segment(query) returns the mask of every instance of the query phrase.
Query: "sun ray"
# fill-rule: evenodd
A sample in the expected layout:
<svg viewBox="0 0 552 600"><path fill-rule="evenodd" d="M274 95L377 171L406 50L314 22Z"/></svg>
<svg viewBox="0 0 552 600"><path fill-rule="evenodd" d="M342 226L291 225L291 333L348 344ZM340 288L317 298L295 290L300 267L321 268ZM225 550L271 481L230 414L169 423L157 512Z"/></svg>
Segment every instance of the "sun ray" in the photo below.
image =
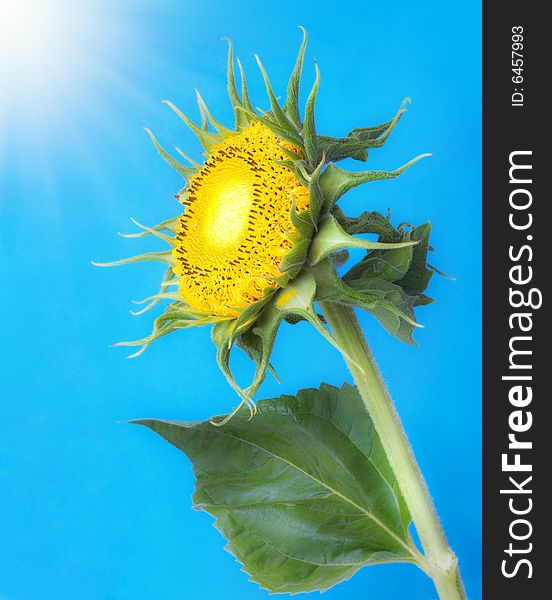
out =
<svg viewBox="0 0 552 600"><path fill-rule="evenodd" d="M142 57L139 50L140 36L137 23L125 18L123 13L108 10L103 2L62 0L0 0L0 180L8 171L17 174L18 196L28 196L32 187L42 187L43 180L51 182L54 187L65 174L62 168L64 154L82 159L91 185L102 187L102 172L95 165L98 161L91 149L92 136L96 139L101 132L110 137L109 142L117 146L122 143L112 132L111 124L120 120L120 102L128 102L148 113L154 111L155 102L133 84L130 72L132 61L139 55L145 64L156 62L154 57ZM32 179L28 177L30 167L33 174ZM8 201L4 196L0 202Z"/></svg>

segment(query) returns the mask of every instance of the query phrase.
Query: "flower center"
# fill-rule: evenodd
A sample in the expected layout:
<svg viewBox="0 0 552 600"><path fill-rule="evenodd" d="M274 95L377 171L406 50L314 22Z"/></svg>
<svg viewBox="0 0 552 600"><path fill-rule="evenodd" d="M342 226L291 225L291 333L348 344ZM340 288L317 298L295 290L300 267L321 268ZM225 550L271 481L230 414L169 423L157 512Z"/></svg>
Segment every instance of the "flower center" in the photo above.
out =
<svg viewBox="0 0 552 600"><path fill-rule="evenodd" d="M200 240L202 249L208 254L216 255L237 250L247 228L249 214L253 200L252 188L247 179L247 170L242 161L233 160L217 170L207 175L203 182L203 191L206 196L206 200L203 217L200 227Z"/></svg>
<svg viewBox="0 0 552 600"><path fill-rule="evenodd" d="M262 298L267 287L275 288L281 261L291 248L290 234L297 233L289 217L293 196L298 211L305 211L309 205L309 192L288 168L274 161L285 161L287 157L281 146L283 142L265 126L259 123L254 124L213 147L204 165L191 180L181 199L187 208L181 218L173 254L175 261L174 271L179 278L181 296L192 307L205 313L236 317L240 309Z"/></svg>

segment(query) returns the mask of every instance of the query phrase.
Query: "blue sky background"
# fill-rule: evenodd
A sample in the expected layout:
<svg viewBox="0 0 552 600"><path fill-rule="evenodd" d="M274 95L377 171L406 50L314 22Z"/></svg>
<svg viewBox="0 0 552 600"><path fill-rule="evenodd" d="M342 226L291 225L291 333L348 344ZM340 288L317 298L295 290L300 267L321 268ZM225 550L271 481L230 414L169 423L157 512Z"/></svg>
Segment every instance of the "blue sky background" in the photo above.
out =
<svg viewBox="0 0 552 600"><path fill-rule="evenodd" d="M73 18L63 56L48 70L19 74L20 81L0 81L5 103L0 102L0 248L2 332L0 450L0 599L5 600L174 600L185 598L254 600L269 597L242 573L206 514L190 510L193 479L187 458L146 430L122 423L129 418L152 417L192 420L228 411L237 401L218 370L208 328L178 333L159 341L137 360L125 360L126 351L107 349L112 342L140 337L150 331L152 314L132 318L130 301L154 293L162 267L138 264L108 271L91 267L89 259L108 260L138 253L154 243L117 238L116 231L132 231L129 216L149 225L176 214L179 178L159 159L141 126L148 124L166 145L176 143L196 158L200 145L160 101L169 97L187 113L195 115L195 85L219 120L231 124L231 111L225 95L226 47L220 38L230 35L249 75L251 94L258 106L268 105L251 53L260 54L278 93L283 93L300 40L299 24L311 34L305 70L305 90L313 81L313 59L318 60L322 75L318 107L318 129L337 136L354 127L377 124L393 115L405 95L414 103L384 149L372 152L369 166L394 169L422 151L434 153L397 180L372 184L349 194L342 204L348 214L392 208L393 221L433 222L434 264L457 278L456 283L436 276L429 291L439 302L418 312L425 329L417 332L418 348L403 346L363 314L362 321L458 556L470 599L481 598L480 248L480 2L302 2L283 0L277 3L155 0L66 3L50 0ZM268 397L327 382L338 385L350 378L339 356L307 326L282 327L273 355L283 384L268 379L260 395ZM329 600L349 599L424 600L436 597L430 581L412 566L391 565L367 568L323 596ZM235 367L246 376L249 366L239 358Z"/></svg>

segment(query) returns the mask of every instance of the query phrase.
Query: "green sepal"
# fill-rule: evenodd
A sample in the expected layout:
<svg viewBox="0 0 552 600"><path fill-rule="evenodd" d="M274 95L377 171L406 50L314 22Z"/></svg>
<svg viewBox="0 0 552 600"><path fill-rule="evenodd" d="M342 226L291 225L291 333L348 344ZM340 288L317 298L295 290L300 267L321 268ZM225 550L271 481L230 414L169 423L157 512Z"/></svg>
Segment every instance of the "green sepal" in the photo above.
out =
<svg viewBox="0 0 552 600"><path fill-rule="evenodd" d="M238 309L239 313L238 317L216 324L213 328L211 335L213 341L217 349L217 354L216 358L218 366L230 385L242 399L242 403L252 406L251 397L247 390L242 388L235 379L230 367L230 357L231 351L234 345L241 346L238 342L252 327L259 315L272 300L274 295L274 289L266 288L264 297L244 308Z"/></svg>
<svg viewBox="0 0 552 600"><path fill-rule="evenodd" d="M355 237L346 233L333 216L328 216L320 222L318 230L313 239L309 247L308 258L310 264L315 265L334 252L342 249L353 248L372 250L379 250L396 249L411 246L416 242L407 241L395 243L376 242Z"/></svg>
<svg viewBox="0 0 552 600"><path fill-rule="evenodd" d="M305 119L303 127L303 135L305 155L308 163L313 169L320 161L318 146L318 141L315 122L315 106L320 80L320 72L317 64L315 64L316 77L305 107Z"/></svg>
<svg viewBox="0 0 552 600"><path fill-rule="evenodd" d="M396 178L407 169L421 159L430 156L430 154L423 154L416 157L404 165L393 171L374 170L357 172L352 172L342 169L335 164L331 164L325 169L320 178L320 187L324 195L327 210L331 209L338 199L350 190L365 183Z"/></svg>
<svg viewBox="0 0 552 600"><path fill-rule="evenodd" d="M256 320L247 327L237 331L233 323L216 325L213 331L213 340L217 348L217 361L221 370L233 388L240 396L244 402L250 403L252 397L264 380L270 361L270 357L279 326L286 315L301 312L301 316L306 317L305 312L311 307L314 296L314 280L310 274L306 273L288 284L285 289L278 291L263 308ZM250 356L255 360L256 366L255 372L252 382L246 389L242 389L236 381L231 371L229 364L231 350L234 342ZM283 301L288 297L292 299L290 303Z"/></svg>
<svg viewBox="0 0 552 600"><path fill-rule="evenodd" d="M265 114L264 116L259 114L253 110L244 108L243 110L252 122L256 120L260 122L270 129L277 137L291 144L302 147L302 139L298 133L292 127L284 127L275 119L270 116L272 115Z"/></svg>
<svg viewBox="0 0 552 600"><path fill-rule="evenodd" d="M144 128L150 137L155 147L162 158L175 170L185 179L188 180L196 173L196 169L192 167L188 167L182 164L176 160L161 146L152 132L148 128Z"/></svg>
<svg viewBox="0 0 552 600"><path fill-rule="evenodd" d="M347 138L335 138L322 135L318 135L318 141L319 147L323 149L329 163L331 163L350 158L358 161L365 162L368 158L368 152L363 143L358 140Z"/></svg>
<svg viewBox="0 0 552 600"><path fill-rule="evenodd" d="M436 273L441 276L452 281L456 281L456 278L445 273L431 264L427 262L426 263L427 267L435 273ZM431 246L428 246L428 250L432 251L435 249Z"/></svg>
<svg viewBox="0 0 552 600"><path fill-rule="evenodd" d="M300 27L303 33L303 39L298 54L295 65L289 80L287 88L287 97L283 107L284 112L298 131L301 129L302 125L299 109L299 92L305 53L308 37L307 31L304 27Z"/></svg>
<svg viewBox="0 0 552 600"><path fill-rule="evenodd" d="M162 296L174 281L174 272L170 266L165 272L164 276L160 285L159 293L152 297L150 297L140 301L131 301L137 305L141 305L145 304L145 306L139 310L134 311L130 311L132 315L137 316L141 315L148 311L155 306L162 300ZM178 280L176 280L175 284L178 284Z"/></svg>
<svg viewBox="0 0 552 600"><path fill-rule="evenodd" d="M308 213L314 228L317 229L320 215L323 209L325 200L319 184L320 179L325 162L325 157L322 157L319 163L311 174L307 173L304 166L298 161L296 164L297 170L306 181L309 192L309 206Z"/></svg>
<svg viewBox="0 0 552 600"><path fill-rule="evenodd" d="M400 286L380 277L367 278L363 277L358 279L351 278L347 280L347 286L366 297L378 296L386 302L377 303L371 308L366 308L380 323L388 332L403 342L414 346L413 333L416 326L414 307L415 298L408 296Z"/></svg>
<svg viewBox="0 0 552 600"><path fill-rule="evenodd" d="M237 382L234 377L229 364L231 351L235 342L234 327L235 323L231 321L216 323L211 332L211 338L216 347L217 351L216 360L221 371L229 384L242 400L236 409L237 410L244 404L249 406L253 405L251 399Z"/></svg>
<svg viewBox="0 0 552 600"><path fill-rule="evenodd" d="M352 267L344 278L344 280L378 277L390 282L397 281L406 275L411 264L413 255L413 246L407 246L383 250L376 250L368 253L366 257Z"/></svg>
<svg viewBox="0 0 552 600"><path fill-rule="evenodd" d="M403 240L403 235L392 226L389 217L385 217L376 211L366 211L357 217L349 217L344 214L338 206L333 207L332 214L338 221L342 228L350 235L356 235L365 233L378 234L380 241L387 242L397 242Z"/></svg>
<svg viewBox="0 0 552 600"><path fill-rule="evenodd" d="M346 249L341 249L343 250L338 250L334 252L329 255L329 259L335 267L340 267L347 263L350 257L350 252Z"/></svg>
<svg viewBox="0 0 552 600"><path fill-rule="evenodd" d="M206 151L209 152L213 146L223 141L224 138L223 134L211 132L197 125L192 121L178 108L169 100L162 101L173 110L195 134Z"/></svg>
<svg viewBox="0 0 552 600"><path fill-rule="evenodd" d="M390 228L389 220L377 213L366 213L356 224L352 220L348 222L352 229L358 228L361 232L379 233L381 238L418 242L414 246L385 250L369 251L365 257L351 268L342 278L344 283L360 294L371 296L377 294L385 298L403 313L414 319L414 307L429 305L435 300L423 294L435 270L427 264L431 227L429 223L410 229L402 224L398 229ZM413 324L403 320L399 316L378 306L371 310L388 331L403 341L412 343Z"/></svg>
<svg viewBox="0 0 552 600"><path fill-rule="evenodd" d="M288 275L290 279L294 279L300 272L307 258L307 255L309 251L310 239L301 239L292 245L294 246L289 251L282 259L280 263L279 270Z"/></svg>
<svg viewBox="0 0 552 600"><path fill-rule="evenodd" d="M177 216L166 220L152 227L146 227L140 224L136 220L132 219L130 220L144 231L128 234L119 232L118 235L125 238L139 238L148 236L160 232L167 231L175 235L176 233L181 216Z"/></svg>
<svg viewBox="0 0 552 600"><path fill-rule="evenodd" d="M275 293L275 289L268 286L264 289L264 294L262 298L245 307L237 308L235 310L239 311L239 316L233 321L232 338L231 342L252 326L257 317L261 312L269 303L272 299Z"/></svg>
<svg viewBox="0 0 552 600"><path fill-rule="evenodd" d="M280 106L277 99L265 69L260 59L256 54L254 56L261 72L269 98L272 116L281 128L295 135L296 131L293 124L288 118Z"/></svg>
<svg viewBox="0 0 552 600"><path fill-rule="evenodd" d="M414 302L414 306L416 307L421 306L426 306L431 304L435 302L435 299L428 296L424 294L419 294Z"/></svg>
<svg viewBox="0 0 552 600"><path fill-rule="evenodd" d="M206 104L200 94L196 88L196 95L199 109L202 116L202 120L205 124L203 127L204 131L207 131L207 123L210 123L217 131L220 134L225 138L230 136L235 135L236 132L227 128L215 119L212 116Z"/></svg>
<svg viewBox="0 0 552 600"><path fill-rule="evenodd" d="M299 212L296 206L296 201L292 194L292 201L290 211L290 219L293 225L297 230L300 239L311 239L314 229L308 210Z"/></svg>
<svg viewBox="0 0 552 600"><path fill-rule="evenodd" d="M292 170L296 169L295 168L295 163L298 161L304 161L303 157L299 154L280 144L280 149L289 157L289 161L279 161L275 160L275 162L284 163L289 163L285 165Z"/></svg>
<svg viewBox="0 0 552 600"><path fill-rule="evenodd" d="M397 285L401 286L408 295L415 296L421 295L427 288L434 272L434 268L428 268L427 261L431 231L431 223L428 222L413 229L406 234L407 239L418 242L414 248L410 267L405 275L400 279L396 281Z"/></svg>
<svg viewBox="0 0 552 600"><path fill-rule="evenodd" d="M405 111L405 106L409 99L404 100L394 118L390 121L379 126L353 129L346 138L337 138L325 136L319 136L318 140L321 148L325 151L328 161L335 162L348 158L350 158L361 161L366 161L368 157L368 149L377 148L383 146Z"/></svg>
<svg viewBox="0 0 552 600"><path fill-rule="evenodd" d="M200 326L212 324L222 321L227 321L228 317L223 317L215 315L211 315L194 310L183 302L179 301L168 305L165 309L164 313L155 319L152 332L149 336L136 340L116 343L113 347L124 347L141 346L141 349L127 358L133 358L138 356L144 352L151 343L179 329L184 329L195 326Z"/></svg>
<svg viewBox="0 0 552 600"><path fill-rule="evenodd" d="M95 266L102 267L110 267L117 266L139 262L149 261L158 262L162 262L172 267L174 263L171 250L167 250L168 251L150 252L144 253L139 255L105 263L100 263L93 261L90 262Z"/></svg>
<svg viewBox="0 0 552 600"><path fill-rule="evenodd" d="M398 285L378 278L363 279L359 281L353 280L347 283L340 278L331 262L327 259L310 268L316 280L316 301L333 302L363 309L377 317L388 331L403 341L412 343L411 335L405 335L404 331L410 331L414 327L422 327L415 320L411 300ZM393 326L390 325L391 314L398 319L393 321ZM399 322L404 320L404 325Z"/></svg>
<svg viewBox="0 0 552 600"><path fill-rule="evenodd" d="M255 318L254 323L249 322L238 331L234 322L216 324L213 329L212 338L217 348L217 361L221 370L233 388L245 403L251 406L253 397L264 380L268 369L270 369L270 358L279 327L283 320L291 317L298 320L307 320L328 342L337 347L335 341L314 308L314 302L316 294L316 281L310 272L303 270L296 279L288 283L286 287L276 292ZM241 388L235 379L230 368L230 354L234 344L245 351L256 363L254 378L246 389ZM347 355L346 349L340 348Z"/></svg>
<svg viewBox="0 0 552 600"><path fill-rule="evenodd" d="M291 250L281 259L279 268L282 273L288 277L286 282L297 277L306 261L310 243L314 227L309 217L309 211L297 212L297 208L295 200L292 194L289 216L293 225L297 230L297 232L289 236L293 243ZM279 287L285 287L283 284Z"/></svg>
<svg viewBox="0 0 552 600"><path fill-rule="evenodd" d="M211 421L181 422L146 419L133 422L151 429L188 456L192 462L196 483L193 499L195 507L208 513L216 519L215 525L227 542L226 550L236 557L253 581L273 593L296 593L327 589L349 578L362 567L387 562L417 562L419 556L408 530L411 518L372 422L356 389L346 384L340 389L322 383L319 389L300 390L296 395L260 401L253 419L246 408L239 409L231 420L228 416L217 417L226 425L217 427Z"/></svg>
<svg viewBox="0 0 552 600"><path fill-rule="evenodd" d="M249 329L237 338L235 344L238 348L245 352L250 360L257 364L262 360L263 352L263 344L262 339L254 333L252 329ZM267 369L270 371L279 384L281 383L273 367L269 362Z"/></svg>
<svg viewBox="0 0 552 600"><path fill-rule="evenodd" d="M167 243L171 246L174 246L175 240L174 235L168 235L162 231L167 231L167 228L163 226L163 224L151 227L146 226L142 224L135 219L131 217L131 222L135 225L142 230L143 235L153 235L159 239ZM125 238L136 238L141 236L134 234L121 234L119 231L118 235Z"/></svg>
<svg viewBox="0 0 552 600"><path fill-rule="evenodd" d="M406 111L406 105L412 101L408 98L404 98L394 118L383 124L376 126L361 128L355 128L349 132L347 137L360 139L366 141L376 140L381 146L385 142L403 115Z"/></svg>
<svg viewBox="0 0 552 600"><path fill-rule="evenodd" d="M175 146L175 150L186 160L198 171L202 168L201 164L195 161L187 155L177 146ZM179 197L183 194L184 194L187 189L187 186L184 186L180 191L178 195Z"/></svg>
<svg viewBox="0 0 552 600"><path fill-rule="evenodd" d="M234 112L235 120L235 126L237 130L241 130L249 125L249 121L243 110L239 110L244 106L238 92L235 79L233 46L230 39L226 38L229 47L228 52L227 83L228 95Z"/></svg>
<svg viewBox="0 0 552 600"><path fill-rule="evenodd" d="M253 114L254 118L258 117L257 116L252 105L250 100L249 95L245 73L244 69L241 62L238 57L237 62L240 73L241 81L242 98L241 103L244 111L248 111L244 114L248 124L252 121L248 117L248 112Z"/></svg>

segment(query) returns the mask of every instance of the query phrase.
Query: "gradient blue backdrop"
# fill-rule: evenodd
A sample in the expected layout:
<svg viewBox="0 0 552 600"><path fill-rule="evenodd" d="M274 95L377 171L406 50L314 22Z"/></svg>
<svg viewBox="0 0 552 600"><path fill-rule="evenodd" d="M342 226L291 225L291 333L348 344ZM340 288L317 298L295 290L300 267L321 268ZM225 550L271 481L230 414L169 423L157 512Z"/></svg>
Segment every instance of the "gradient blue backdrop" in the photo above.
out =
<svg viewBox="0 0 552 600"><path fill-rule="evenodd" d="M323 72L318 105L319 131L339 135L354 127L379 123L393 115L404 95L414 102L386 147L371 154L372 167L395 168L422 151L434 153L395 181L372 184L348 195L343 204L348 214L391 208L394 222L432 220L435 265L458 278L455 283L435 276L430 292L439 302L418 312L425 329L417 332L418 348L403 346L364 315L362 319L460 562L470 599L480 599L481 492L480 467L480 2L303 2L284 0L277 3L167 0L131 2L116 0L94 8L103 37L88 49L103 67L83 73L80 94L57 89L58 118L37 133L22 123L12 125L0 169L1 228L2 416L0 420L0 599L5 600L178 600L185 598L253 600L269 597L241 572L208 515L190 510L193 476L186 458L146 430L122 423L134 417L198 419L229 410L237 402L215 364L215 353L207 329L177 333L155 344L140 359L125 361L125 350L107 349L113 341L137 338L150 331L152 314L132 318L129 301L154 293L161 270L155 265L134 265L106 271L90 266L89 259L107 260L138 253L147 243L117 238L115 232L131 230L130 215L149 225L175 214L179 178L158 157L140 126L148 124L168 146L172 141L193 155L199 144L160 101L167 97L195 116L194 85L220 120L229 122L232 114L225 96L226 45L220 39L230 35L249 73L252 97L259 106L268 104L251 53L259 52L278 92L282 94L301 38L297 26L304 25L310 33L304 84L312 84L314 58ZM283 384L268 379L262 391L266 397L327 381L338 385L350 378L338 354L306 326L282 327L273 356ZM368 568L324 595L328 599L424 600L436 597L430 581L412 566L389 565ZM246 377L250 366L239 358L235 366Z"/></svg>

